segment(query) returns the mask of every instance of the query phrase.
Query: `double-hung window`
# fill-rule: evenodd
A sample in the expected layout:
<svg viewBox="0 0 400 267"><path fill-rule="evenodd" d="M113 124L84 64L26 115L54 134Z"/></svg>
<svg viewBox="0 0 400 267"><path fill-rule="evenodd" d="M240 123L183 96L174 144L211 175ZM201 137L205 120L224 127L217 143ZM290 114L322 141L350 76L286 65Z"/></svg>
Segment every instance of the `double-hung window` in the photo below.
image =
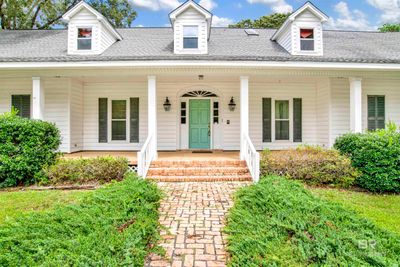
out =
<svg viewBox="0 0 400 267"><path fill-rule="evenodd" d="M314 36L314 30L312 29L300 29L300 43L301 51L314 51L315 47Z"/></svg>
<svg viewBox="0 0 400 267"><path fill-rule="evenodd" d="M275 103L275 140L289 140L290 136L289 133L290 129L289 124L290 126L289 111L289 101L287 100L276 100Z"/></svg>
<svg viewBox="0 0 400 267"><path fill-rule="evenodd" d="M112 141L126 141L127 139L127 101L125 100L112 100L111 103L111 133Z"/></svg>
<svg viewBox="0 0 400 267"><path fill-rule="evenodd" d="M198 26L183 26L183 48L186 49L198 49Z"/></svg>
<svg viewBox="0 0 400 267"><path fill-rule="evenodd" d="M92 28L78 28L77 48L79 50L91 50L92 48Z"/></svg>
<svg viewBox="0 0 400 267"><path fill-rule="evenodd" d="M17 111L17 115L23 118L30 118L31 116L31 96L29 95L12 95L11 100L11 107Z"/></svg>

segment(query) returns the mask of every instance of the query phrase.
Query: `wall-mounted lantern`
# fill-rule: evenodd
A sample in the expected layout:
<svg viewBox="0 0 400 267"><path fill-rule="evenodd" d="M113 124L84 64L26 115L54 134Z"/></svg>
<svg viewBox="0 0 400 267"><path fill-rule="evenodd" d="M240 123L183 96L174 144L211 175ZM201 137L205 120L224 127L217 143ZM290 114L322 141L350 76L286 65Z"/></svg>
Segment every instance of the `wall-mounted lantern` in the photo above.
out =
<svg viewBox="0 0 400 267"><path fill-rule="evenodd" d="M166 111L170 111L171 107L171 104L167 96L166 99L163 105L164 106L164 110Z"/></svg>
<svg viewBox="0 0 400 267"><path fill-rule="evenodd" d="M229 106L229 110L232 111L234 111L236 107L236 104L233 97L232 97L228 105Z"/></svg>

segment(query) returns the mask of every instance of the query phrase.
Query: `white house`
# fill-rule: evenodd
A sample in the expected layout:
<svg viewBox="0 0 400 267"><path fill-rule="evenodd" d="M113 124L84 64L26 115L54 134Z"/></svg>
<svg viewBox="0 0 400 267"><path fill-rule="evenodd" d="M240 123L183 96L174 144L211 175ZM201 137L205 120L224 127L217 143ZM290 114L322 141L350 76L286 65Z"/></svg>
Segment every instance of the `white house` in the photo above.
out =
<svg viewBox="0 0 400 267"><path fill-rule="evenodd" d="M98 12L82 1L63 16L69 29L0 31L0 112L8 112L14 105L22 116L55 122L62 134L62 151L68 153L80 151L139 151L139 165L147 166L157 155L156 151L197 150L240 150L243 159L257 161L254 149L287 149L303 144L331 147L338 136L348 132L359 132L369 129L383 128L389 120L400 125L400 33L333 31L323 30L323 25L329 18L309 1L292 14L280 29L237 29L212 27L212 14L194 1L187 1L169 14L172 27L116 29Z"/></svg>

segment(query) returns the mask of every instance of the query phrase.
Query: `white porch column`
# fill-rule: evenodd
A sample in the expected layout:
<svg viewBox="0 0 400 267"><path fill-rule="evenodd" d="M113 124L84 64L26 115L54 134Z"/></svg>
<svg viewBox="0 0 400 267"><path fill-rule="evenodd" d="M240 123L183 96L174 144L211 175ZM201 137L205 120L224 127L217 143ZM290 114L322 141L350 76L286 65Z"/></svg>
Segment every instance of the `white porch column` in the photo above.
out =
<svg viewBox="0 0 400 267"><path fill-rule="evenodd" d="M350 128L351 132L358 133L362 132L362 79L360 78L353 77L349 79L350 83Z"/></svg>
<svg viewBox="0 0 400 267"><path fill-rule="evenodd" d="M249 77L247 76L241 76L240 79L240 133L240 139L241 149L240 156L241 154L241 159L244 160L244 138L243 140L244 135L249 135Z"/></svg>
<svg viewBox="0 0 400 267"><path fill-rule="evenodd" d="M153 141L155 152L155 160L157 157L157 105L156 84L156 76L148 76L148 135L153 134Z"/></svg>
<svg viewBox="0 0 400 267"><path fill-rule="evenodd" d="M32 118L34 119L43 120L44 118L45 98L44 90L40 77L32 77L32 99L33 97L32 104Z"/></svg>

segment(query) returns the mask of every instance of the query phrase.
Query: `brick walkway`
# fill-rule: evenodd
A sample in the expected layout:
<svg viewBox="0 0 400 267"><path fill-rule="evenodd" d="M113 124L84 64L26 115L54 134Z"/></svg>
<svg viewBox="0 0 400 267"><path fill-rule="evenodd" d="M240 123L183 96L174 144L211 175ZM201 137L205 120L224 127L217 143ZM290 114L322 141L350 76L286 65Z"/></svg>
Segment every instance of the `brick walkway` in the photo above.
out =
<svg viewBox="0 0 400 267"><path fill-rule="evenodd" d="M193 183L157 183L166 192L166 198L162 201L160 211L160 223L167 228L161 233L163 237L163 241L161 245L166 251L166 256L162 257L155 255L150 256L146 266L152 267L171 266L178 267L195 266L202 267L225 266L226 258L226 253L224 249L224 236L221 231L224 226L225 215L232 204L232 200L231 195L240 187L249 184L241 182L231 182Z"/></svg>

